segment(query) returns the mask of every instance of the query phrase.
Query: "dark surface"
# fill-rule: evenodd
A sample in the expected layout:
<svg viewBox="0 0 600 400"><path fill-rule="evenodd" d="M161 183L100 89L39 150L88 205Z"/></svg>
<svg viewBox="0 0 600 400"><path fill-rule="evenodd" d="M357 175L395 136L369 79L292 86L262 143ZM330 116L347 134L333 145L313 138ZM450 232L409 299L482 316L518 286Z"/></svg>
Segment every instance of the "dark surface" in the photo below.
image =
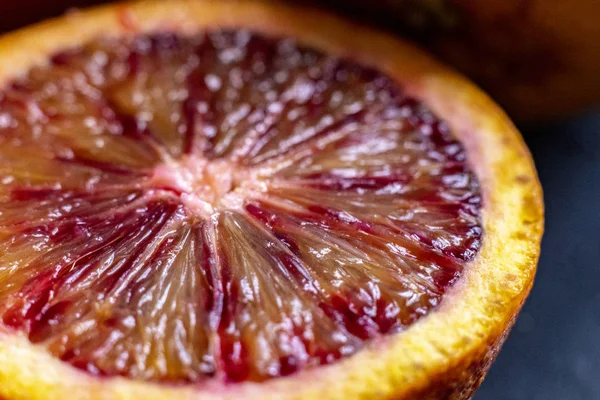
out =
<svg viewBox="0 0 600 400"><path fill-rule="evenodd" d="M12 30L34 22L59 15L73 6L83 7L109 1L107 0L0 0L0 32Z"/></svg>
<svg viewBox="0 0 600 400"><path fill-rule="evenodd" d="M535 160L545 193L546 215L546 228L536 282L529 298L516 324L493 367L474 400L600 400L600 267L598 263L600 256L600 111L566 122L530 127L521 127Z"/></svg>

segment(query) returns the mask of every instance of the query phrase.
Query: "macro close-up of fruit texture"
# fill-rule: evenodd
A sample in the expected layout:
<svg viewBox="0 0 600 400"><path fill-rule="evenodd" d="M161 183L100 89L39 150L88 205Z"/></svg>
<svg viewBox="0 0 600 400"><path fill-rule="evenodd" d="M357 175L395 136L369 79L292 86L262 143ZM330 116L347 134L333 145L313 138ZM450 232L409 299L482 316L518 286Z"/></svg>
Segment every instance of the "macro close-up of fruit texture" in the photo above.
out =
<svg viewBox="0 0 600 400"><path fill-rule="evenodd" d="M137 0L129 1L69 0L0 1L0 400L132 400L145 399L234 400L600 400L600 272L597 268L600 184L600 0Z"/></svg>

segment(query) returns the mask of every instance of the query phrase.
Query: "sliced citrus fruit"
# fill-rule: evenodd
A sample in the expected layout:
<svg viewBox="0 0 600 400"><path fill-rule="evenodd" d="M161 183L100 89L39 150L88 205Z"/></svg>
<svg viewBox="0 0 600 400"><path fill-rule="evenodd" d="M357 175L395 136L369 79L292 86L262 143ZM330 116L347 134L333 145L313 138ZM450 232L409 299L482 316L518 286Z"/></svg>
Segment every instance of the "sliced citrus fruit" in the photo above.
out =
<svg viewBox="0 0 600 400"><path fill-rule="evenodd" d="M196 398L360 399L469 398L482 379L532 285L542 229L541 191L531 159L518 133L500 110L477 89L406 43L317 11L259 2L173 1L114 5L70 16L6 36L0 42L0 112L0 396L10 399Z"/></svg>

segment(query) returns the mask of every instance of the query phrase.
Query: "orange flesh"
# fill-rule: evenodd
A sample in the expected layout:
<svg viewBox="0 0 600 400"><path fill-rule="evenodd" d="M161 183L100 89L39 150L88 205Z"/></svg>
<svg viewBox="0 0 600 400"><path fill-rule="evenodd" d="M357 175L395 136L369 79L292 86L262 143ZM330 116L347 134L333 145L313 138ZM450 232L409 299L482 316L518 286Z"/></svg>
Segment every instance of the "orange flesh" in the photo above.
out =
<svg viewBox="0 0 600 400"><path fill-rule="evenodd" d="M245 32L218 32L186 38L168 34L125 40L103 40L55 55L50 66L33 69L26 77L9 85L0 96L0 317L5 326L23 332L60 359L96 375L122 375L133 379L178 382L197 382L212 378L228 381L260 381L348 357L378 335L399 332L435 308L481 246L480 188L460 145L445 124L390 79L376 71L299 46L289 39L268 39Z"/></svg>

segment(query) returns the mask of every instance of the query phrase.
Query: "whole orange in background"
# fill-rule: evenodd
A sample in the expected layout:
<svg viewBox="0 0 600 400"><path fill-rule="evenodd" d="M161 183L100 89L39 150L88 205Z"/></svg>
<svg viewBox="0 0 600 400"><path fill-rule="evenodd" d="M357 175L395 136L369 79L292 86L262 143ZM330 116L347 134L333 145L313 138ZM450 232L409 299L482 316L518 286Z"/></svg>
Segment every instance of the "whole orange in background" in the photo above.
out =
<svg viewBox="0 0 600 400"><path fill-rule="evenodd" d="M529 120L561 117L581 111L600 103L600 33L598 18L600 14L600 2L593 0L400 0L372 1L352 0L349 7L347 2L332 1L338 8L350 7L359 18L367 16L374 21L411 36L436 55L474 80L506 109L513 118Z"/></svg>

